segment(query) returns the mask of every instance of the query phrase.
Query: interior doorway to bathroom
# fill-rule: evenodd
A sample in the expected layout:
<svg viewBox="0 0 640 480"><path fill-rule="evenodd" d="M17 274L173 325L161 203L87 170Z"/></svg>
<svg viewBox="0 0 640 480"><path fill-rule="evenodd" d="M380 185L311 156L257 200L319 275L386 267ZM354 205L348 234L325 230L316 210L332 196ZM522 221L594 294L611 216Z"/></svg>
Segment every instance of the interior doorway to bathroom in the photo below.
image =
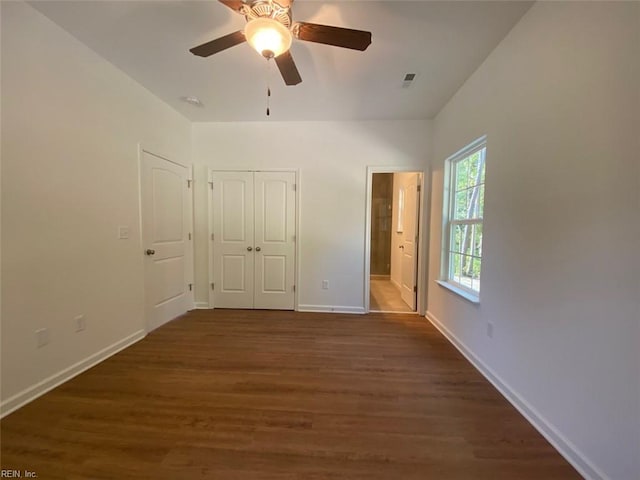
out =
<svg viewBox="0 0 640 480"><path fill-rule="evenodd" d="M418 172L371 172L370 184L371 188L370 204L369 273L368 283L369 297L369 311L390 312L416 312L418 307L418 283L420 232L420 213L422 174Z"/></svg>

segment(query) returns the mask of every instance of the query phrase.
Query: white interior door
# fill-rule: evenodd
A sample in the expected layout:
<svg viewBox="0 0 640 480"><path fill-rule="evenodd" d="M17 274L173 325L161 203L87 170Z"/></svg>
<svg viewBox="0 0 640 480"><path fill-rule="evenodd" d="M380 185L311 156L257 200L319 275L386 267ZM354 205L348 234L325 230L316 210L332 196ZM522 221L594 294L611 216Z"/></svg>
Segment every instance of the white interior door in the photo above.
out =
<svg viewBox="0 0 640 480"><path fill-rule="evenodd" d="M252 172L213 172L212 183L213 266L213 288L214 306L218 308L253 308L254 302L254 181Z"/></svg>
<svg viewBox="0 0 640 480"><path fill-rule="evenodd" d="M419 195L418 188L420 176L417 173L416 175L411 175L402 187L404 192L402 254L401 271L401 295L403 300L412 310L416 310L417 296L417 248L419 204Z"/></svg>
<svg viewBox="0 0 640 480"><path fill-rule="evenodd" d="M254 176L255 194L255 279L254 308L263 309L278 309L285 310L294 308L294 268L295 246L295 174L291 172L256 172Z"/></svg>
<svg viewBox="0 0 640 480"><path fill-rule="evenodd" d="M145 304L148 330L152 330L180 315L188 310L190 302L187 259L189 198L188 193L188 169L143 150L141 158L141 205L143 246L145 258Z"/></svg>

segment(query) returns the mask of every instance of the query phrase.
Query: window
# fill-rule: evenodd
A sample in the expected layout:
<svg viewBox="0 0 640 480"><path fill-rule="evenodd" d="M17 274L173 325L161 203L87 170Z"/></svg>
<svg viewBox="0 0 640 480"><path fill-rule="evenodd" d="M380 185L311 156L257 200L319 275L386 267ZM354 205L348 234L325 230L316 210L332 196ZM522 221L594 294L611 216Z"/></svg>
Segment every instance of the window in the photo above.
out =
<svg viewBox="0 0 640 480"><path fill-rule="evenodd" d="M478 301L480 291L484 203L486 151L486 138L482 137L451 157L446 161L449 183L445 190L446 220L446 226L443 230L444 235L443 248L443 277L445 286L452 286L470 300Z"/></svg>

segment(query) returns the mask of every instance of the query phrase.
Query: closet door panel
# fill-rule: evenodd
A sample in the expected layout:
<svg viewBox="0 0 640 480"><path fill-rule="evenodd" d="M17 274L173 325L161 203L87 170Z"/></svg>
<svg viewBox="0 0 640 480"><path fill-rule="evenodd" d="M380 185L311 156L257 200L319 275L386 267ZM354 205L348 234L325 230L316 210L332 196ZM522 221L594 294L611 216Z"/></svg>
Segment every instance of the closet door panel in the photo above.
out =
<svg viewBox="0 0 640 480"><path fill-rule="evenodd" d="M254 308L254 264L255 260L254 241L254 181L252 172L212 172L213 269L214 275L213 282L214 308Z"/></svg>
<svg viewBox="0 0 640 480"><path fill-rule="evenodd" d="M255 242L254 307L262 309L294 309L295 241L295 176L294 172L256 172L254 177L255 219Z"/></svg>

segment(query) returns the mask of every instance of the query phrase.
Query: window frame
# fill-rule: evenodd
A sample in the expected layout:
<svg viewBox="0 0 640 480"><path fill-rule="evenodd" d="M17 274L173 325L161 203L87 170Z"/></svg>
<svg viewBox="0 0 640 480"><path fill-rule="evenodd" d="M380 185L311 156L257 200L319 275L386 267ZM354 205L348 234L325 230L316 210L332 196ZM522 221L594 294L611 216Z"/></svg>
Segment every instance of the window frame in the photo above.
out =
<svg viewBox="0 0 640 480"><path fill-rule="evenodd" d="M483 229L484 219L484 210L481 217L455 219L455 209L456 181L456 170L458 165L467 158L484 149L484 155L485 181L476 185L484 186L486 182L486 150L487 146L486 135L477 139L447 158L444 163L445 169L443 200L442 242L441 251L441 272L440 279L437 283L470 301L474 303L480 303L480 287L476 290L454 280L451 272L453 267L451 260L452 254L451 248L452 232L456 225L478 225ZM480 273L482 269L482 251L479 256L471 255L472 258L480 259ZM486 192L486 186L483 190L483 197Z"/></svg>

